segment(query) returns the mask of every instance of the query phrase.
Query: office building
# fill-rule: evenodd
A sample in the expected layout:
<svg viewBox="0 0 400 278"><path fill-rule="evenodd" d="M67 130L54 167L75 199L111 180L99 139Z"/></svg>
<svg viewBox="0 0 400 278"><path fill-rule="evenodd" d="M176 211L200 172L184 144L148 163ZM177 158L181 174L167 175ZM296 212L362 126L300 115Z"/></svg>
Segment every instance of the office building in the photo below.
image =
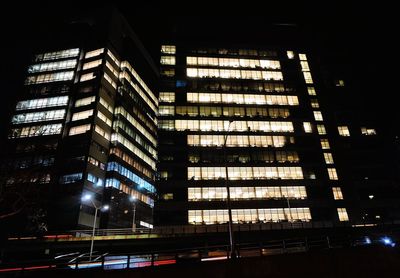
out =
<svg viewBox="0 0 400 278"><path fill-rule="evenodd" d="M9 134L9 149L5 168L4 189L10 197L18 195L21 200L14 209L23 211L19 215L25 215L28 227L22 226L20 230L52 229L57 230L90 228L94 226L102 228L127 228L152 227L152 216L156 191L154 186L157 155L157 124L156 115L158 110L157 89L157 69L149 55L124 18L114 10L95 15L95 19L74 21L60 28L59 41L53 38L38 50L27 70L25 85L16 104Z"/></svg>

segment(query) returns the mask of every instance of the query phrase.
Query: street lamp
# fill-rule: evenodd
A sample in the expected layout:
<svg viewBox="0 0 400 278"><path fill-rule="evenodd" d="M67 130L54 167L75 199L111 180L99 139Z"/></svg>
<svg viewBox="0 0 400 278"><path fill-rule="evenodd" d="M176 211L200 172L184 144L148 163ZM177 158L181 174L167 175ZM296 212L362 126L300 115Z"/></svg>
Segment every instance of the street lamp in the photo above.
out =
<svg viewBox="0 0 400 278"><path fill-rule="evenodd" d="M234 120L230 120L228 125L227 132L224 136L224 141L223 150L225 166L225 185L227 192L227 200L228 216L229 220L228 224L230 240L230 254L231 258L236 258L235 246L233 229L232 222L231 199L230 201L230 190L228 180L228 169L227 165L226 148L227 139L229 135L229 132L230 126L233 121Z"/></svg>
<svg viewBox="0 0 400 278"><path fill-rule="evenodd" d="M92 231L91 244L90 250L89 261L93 260L92 259L92 257L94 242L95 230L97 218L97 214L99 209L106 211L109 209L109 205L100 206L96 206L96 205L93 200L91 194L87 194L82 197L82 201L88 201L90 200L92 204L95 209L95 213L94 218Z"/></svg>
<svg viewBox="0 0 400 278"><path fill-rule="evenodd" d="M136 214L136 200L137 200L136 196L130 196L129 201L130 199L130 203L131 201L133 205L133 210L132 227L132 231L135 232L136 228L135 220Z"/></svg>

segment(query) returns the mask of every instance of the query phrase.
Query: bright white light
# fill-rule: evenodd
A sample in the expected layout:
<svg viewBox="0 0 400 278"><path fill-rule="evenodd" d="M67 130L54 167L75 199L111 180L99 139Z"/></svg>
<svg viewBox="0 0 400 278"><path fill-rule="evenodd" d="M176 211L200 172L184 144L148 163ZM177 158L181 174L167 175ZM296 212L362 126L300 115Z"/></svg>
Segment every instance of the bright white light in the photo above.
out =
<svg viewBox="0 0 400 278"><path fill-rule="evenodd" d="M136 196L131 196L130 195L129 200L132 202L136 201L137 197L136 199Z"/></svg>
<svg viewBox="0 0 400 278"><path fill-rule="evenodd" d="M394 247L396 245L392 240L392 239L388 237L385 237L381 238L381 240L382 241L384 245L388 245L392 247Z"/></svg>
<svg viewBox="0 0 400 278"><path fill-rule="evenodd" d="M371 244L372 242L370 238L369 237L365 237L365 243L367 244Z"/></svg>
<svg viewBox="0 0 400 278"><path fill-rule="evenodd" d="M89 194L85 194L82 198L82 201L87 201L91 199L92 197L93 196Z"/></svg>
<svg viewBox="0 0 400 278"><path fill-rule="evenodd" d="M104 205L102 209L106 211L107 210L109 209L109 205Z"/></svg>
<svg viewBox="0 0 400 278"><path fill-rule="evenodd" d="M369 199L373 199L374 197L374 195L369 195Z"/></svg>

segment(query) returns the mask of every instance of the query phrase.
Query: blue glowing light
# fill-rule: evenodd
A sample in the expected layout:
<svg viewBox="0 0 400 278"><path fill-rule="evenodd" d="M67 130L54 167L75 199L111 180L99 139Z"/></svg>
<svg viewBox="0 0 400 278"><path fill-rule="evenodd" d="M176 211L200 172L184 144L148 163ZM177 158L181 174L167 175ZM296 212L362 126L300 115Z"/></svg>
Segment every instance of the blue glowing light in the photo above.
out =
<svg viewBox="0 0 400 278"><path fill-rule="evenodd" d="M392 241L392 239L386 236L382 238L381 239L382 243L385 245L392 246L390 247L395 247L396 244Z"/></svg>
<svg viewBox="0 0 400 278"><path fill-rule="evenodd" d="M365 243L367 244L371 244L372 242L370 238L369 237L365 237Z"/></svg>

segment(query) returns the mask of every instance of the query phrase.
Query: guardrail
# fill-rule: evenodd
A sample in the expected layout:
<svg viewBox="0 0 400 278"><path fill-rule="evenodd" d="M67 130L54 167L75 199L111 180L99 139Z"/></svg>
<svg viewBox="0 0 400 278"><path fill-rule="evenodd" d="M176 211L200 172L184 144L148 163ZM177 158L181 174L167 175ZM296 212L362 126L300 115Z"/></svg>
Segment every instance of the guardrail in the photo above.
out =
<svg viewBox="0 0 400 278"><path fill-rule="evenodd" d="M205 247L203 246L194 248L167 250L155 250L150 252L138 253L117 253L113 254L105 253L101 254L94 252L91 260L89 260L89 254L76 252L68 254L60 254L51 260L32 260L21 262L4 264L0 265L0 273L29 271L46 269L51 270L63 269L72 271L81 269L94 268L107 270L112 269L127 269L143 267L156 267L162 265L173 264L185 262L199 262L229 259L229 245L215 245ZM238 258L267 256L279 254L305 252L317 249L348 248L377 244L394 246L399 235L384 238L368 236L354 237L347 235L340 236L322 236L298 238L289 238L281 240L272 240L255 243L239 244L235 245L236 253Z"/></svg>

